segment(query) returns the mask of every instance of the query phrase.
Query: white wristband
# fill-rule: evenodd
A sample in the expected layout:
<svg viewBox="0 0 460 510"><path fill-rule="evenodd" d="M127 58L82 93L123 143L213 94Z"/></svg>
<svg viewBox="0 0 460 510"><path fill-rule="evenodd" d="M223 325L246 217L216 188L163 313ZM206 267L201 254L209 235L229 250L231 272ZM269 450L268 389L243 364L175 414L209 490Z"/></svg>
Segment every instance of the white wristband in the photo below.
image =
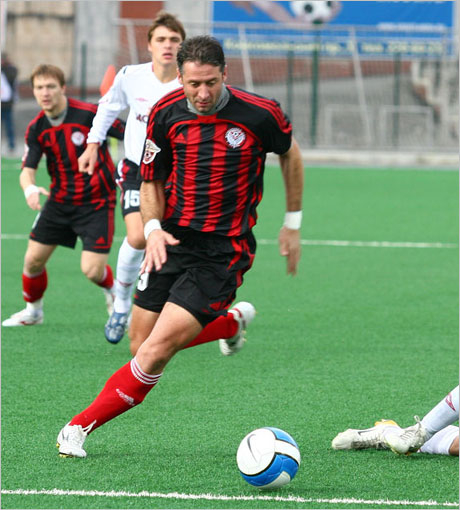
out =
<svg viewBox="0 0 460 510"><path fill-rule="evenodd" d="M33 184L29 184L24 190L24 194L26 199L32 194L34 193L39 192L39 188L35 185Z"/></svg>
<svg viewBox="0 0 460 510"><path fill-rule="evenodd" d="M150 234L153 230L161 230L161 224L159 220L157 219L151 219L145 224L144 229L144 236L146 240L147 240Z"/></svg>
<svg viewBox="0 0 460 510"><path fill-rule="evenodd" d="M289 228L289 229L298 230L301 228L302 216L302 211L296 211L292 212L286 212L285 215L283 226Z"/></svg>

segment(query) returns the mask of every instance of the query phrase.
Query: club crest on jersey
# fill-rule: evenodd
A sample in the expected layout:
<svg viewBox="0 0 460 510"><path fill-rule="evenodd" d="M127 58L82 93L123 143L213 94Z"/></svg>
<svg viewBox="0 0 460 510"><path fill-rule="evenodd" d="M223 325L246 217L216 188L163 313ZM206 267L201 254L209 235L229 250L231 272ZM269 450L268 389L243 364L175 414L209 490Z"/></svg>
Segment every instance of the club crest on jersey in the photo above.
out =
<svg viewBox="0 0 460 510"><path fill-rule="evenodd" d="M240 147L244 142L246 138L245 132L241 129L237 127L233 127L233 128L228 129L226 133L225 134L225 138L227 143L230 147L235 148Z"/></svg>
<svg viewBox="0 0 460 510"><path fill-rule="evenodd" d="M76 131L72 133L71 138L71 140L75 146L80 146L84 143L85 139L85 135L80 131Z"/></svg>
<svg viewBox="0 0 460 510"><path fill-rule="evenodd" d="M152 140L148 139L146 139L143 158L143 164L147 164L151 163L154 159L157 153L159 153L161 150Z"/></svg>

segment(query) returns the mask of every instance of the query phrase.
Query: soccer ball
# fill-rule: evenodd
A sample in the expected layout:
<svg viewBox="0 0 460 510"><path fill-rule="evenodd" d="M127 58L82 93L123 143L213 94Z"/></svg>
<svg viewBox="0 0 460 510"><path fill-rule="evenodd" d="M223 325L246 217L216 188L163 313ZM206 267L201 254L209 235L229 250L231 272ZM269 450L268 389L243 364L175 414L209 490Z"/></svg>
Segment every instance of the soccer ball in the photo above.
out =
<svg viewBox="0 0 460 510"><path fill-rule="evenodd" d="M337 1L316 1L290 1L290 7L296 18L310 24L321 24L326 23L332 19L336 15L340 8L340 3Z"/></svg>
<svg viewBox="0 0 460 510"><path fill-rule="evenodd" d="M272 427L265 427L254 430L244 437L239 446L236 457L239 470L241 475L248 483L261 489L274 489L282 487L291 481L296 474L300 464L300 452L296 441L285 431Z"/></svg>

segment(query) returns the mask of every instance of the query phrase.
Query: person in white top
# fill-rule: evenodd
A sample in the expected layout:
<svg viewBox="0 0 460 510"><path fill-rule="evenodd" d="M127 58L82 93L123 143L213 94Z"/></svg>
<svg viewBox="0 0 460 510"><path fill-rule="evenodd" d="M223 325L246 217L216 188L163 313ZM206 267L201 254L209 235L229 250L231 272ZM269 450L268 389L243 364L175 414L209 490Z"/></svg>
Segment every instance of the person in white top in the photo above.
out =
<svg viewBox="0 0 460 510"><path fill-rule="evenodd" d="M457 386L420 420L418 416L414 417L417 423L409 427L402 428L393 420L382 419L376 422L374 426L367 429L348 429L338 434L332 441L332 448L336 450L354 450L371 448L392 450L394 453L408 455L415 452L459 456L459 426L453 425L459 418L459 386Z"/></svg>
<svg viewBox="0 0 460 510"><path fill-rule="evenodd" d="M124 66L118 73L109 91L100 99L97 112L87 139L87 148L79 159L79 171L92 174L96 160L98 147L105 140L108 130L119 113L129 107L129 111L124 138L125 159L118 165L117 183L121 190L121 206L127 233L119 250L116 273L114 311L105 325L105 336L110 343L117 343L122 339L127 326L133 287L136 281L144 254L145 240L139 205L139 190L141 182L138 176L140 163L142 158L149 113L158 100L167 93L181 86L177 78L176 55L180 45L185 38L185 31L181 22L171 14L160 11L148 31L148 49L152 56L152 61L144 64Z"/></svg>

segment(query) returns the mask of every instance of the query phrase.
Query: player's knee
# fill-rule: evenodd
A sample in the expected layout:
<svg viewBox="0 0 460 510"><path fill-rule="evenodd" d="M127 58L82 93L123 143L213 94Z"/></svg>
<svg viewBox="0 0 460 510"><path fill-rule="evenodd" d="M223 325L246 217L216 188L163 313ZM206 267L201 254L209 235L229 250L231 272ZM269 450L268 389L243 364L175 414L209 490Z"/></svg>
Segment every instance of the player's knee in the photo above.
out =
<svg viewBox="0 0 460 510"><path fill-rule="evenodd" d="M456 456L458 457L459 455L459 437L457 436L452 443L449 449L449 455Z"/></svg>
<svg viewBox="0 0 460 510"><path fill-rule="evenodd" d="M92 282L97 283L101 281L103 277L104 273L104 265L88 264L82 263L81 268L84 275Z"/></svg>
<svg viewBox="0 0 460 510"><path fill-rule="evenodd" d="M142 230L138 231L134 231L128 231L127 234L127 240L129 245L133 248L137 250L141 250L145 249L146 242L145 239L144 234Z"/></svg>
<svg viewBox="0 0 460 510"><path fill-rule="evenodd" d="M148 341L148 339L139 346L136 355L136 359L140 362L142 366L146 366L150 367L150 373L158 373L162 371L176 351L173 349L171 344L166 342L160 343L153 343Z"/></svg>
<svg viewBox="0 0 460 510"><path fill-rule="evenodd" d="M33 275L39 273L44 269L45 265L45 260L42 258L30 252L26 252L24 260L24 271L29 274Z"/></svg>

